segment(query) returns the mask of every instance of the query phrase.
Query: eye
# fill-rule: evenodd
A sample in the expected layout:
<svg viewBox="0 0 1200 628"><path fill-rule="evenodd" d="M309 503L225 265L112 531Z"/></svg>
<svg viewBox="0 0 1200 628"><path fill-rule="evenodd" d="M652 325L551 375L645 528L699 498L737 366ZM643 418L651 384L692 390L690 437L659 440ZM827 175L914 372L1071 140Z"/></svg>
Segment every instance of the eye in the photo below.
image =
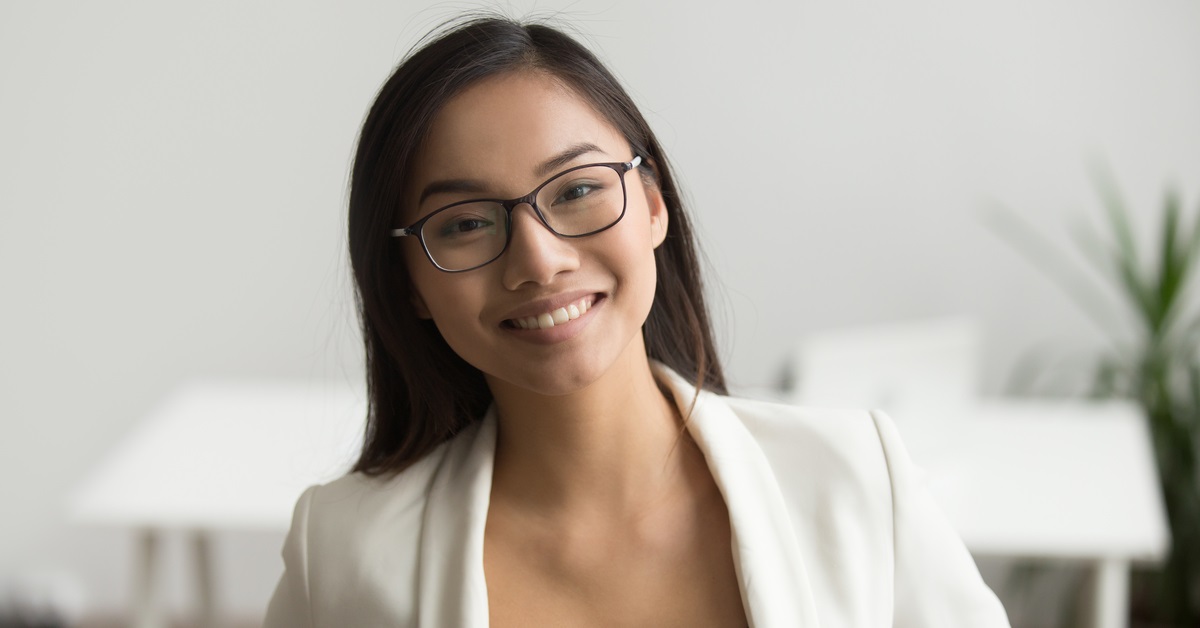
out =
<svg viewBox="0 0 1200 628"><path fill-rule="evenodd" d="M592 186L585 184L575 184L564 191L560 198L562 200L570 201L571 200L576 200L585 196L593 190Z"/></svg>
<svg viewBox="0 0 1200 628"><path fill-rule="evenodd" d="M603 190L605 186L599 182L591 180L577 180L569 183L559 190L558 196L554 200L554 204L575 202L595 194Z"/></svg>
<svg viewBox="0 0 1200 628"><path fill-rule="evenodd" d="M468 234L482 230L493 230L495 223L480 217L472 216L463 216L446 221L439 230L440 235L446 237L451 237Z"/></svg>

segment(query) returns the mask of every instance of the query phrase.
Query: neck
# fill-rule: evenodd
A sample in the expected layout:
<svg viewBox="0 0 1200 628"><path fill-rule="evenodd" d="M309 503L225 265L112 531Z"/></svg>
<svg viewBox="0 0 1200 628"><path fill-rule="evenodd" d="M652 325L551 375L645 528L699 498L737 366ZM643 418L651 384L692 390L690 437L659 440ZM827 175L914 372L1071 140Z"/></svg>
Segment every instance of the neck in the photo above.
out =
<svg viewBox="0 0 1200 628"><path fill-rule="evenodd" d="M489 379L497 409L498 431L492 493L523 509L544 514L587 513L618 515L639 512L668 493L669 487L680 480L685 467L699 453L685 435L673 401L666 399L658 387L643 347L638 342L599 379L579 391L559 396L542 396Z"/></svg>

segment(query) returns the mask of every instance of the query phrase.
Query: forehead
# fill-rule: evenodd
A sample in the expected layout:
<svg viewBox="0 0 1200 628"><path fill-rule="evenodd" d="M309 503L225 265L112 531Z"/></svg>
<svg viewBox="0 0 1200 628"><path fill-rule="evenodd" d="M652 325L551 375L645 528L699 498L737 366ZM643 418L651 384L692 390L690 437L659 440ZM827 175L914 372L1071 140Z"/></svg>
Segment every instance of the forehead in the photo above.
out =
<svg viewBox="0 0 1200 628"><path fill-rule="evenodd" d="M522 194L541 181L532 181L536 167L547 159L571 147L584 142L595 144L605 152L581 157L581 161L624 161L631 157L621 134L583 98L548 74L536 71L519 71L485 79L452 98L434 118L430 131L416 157L410 189L415 194L429 182L434 180L465 178L491 183L513 194Z"/></svg>

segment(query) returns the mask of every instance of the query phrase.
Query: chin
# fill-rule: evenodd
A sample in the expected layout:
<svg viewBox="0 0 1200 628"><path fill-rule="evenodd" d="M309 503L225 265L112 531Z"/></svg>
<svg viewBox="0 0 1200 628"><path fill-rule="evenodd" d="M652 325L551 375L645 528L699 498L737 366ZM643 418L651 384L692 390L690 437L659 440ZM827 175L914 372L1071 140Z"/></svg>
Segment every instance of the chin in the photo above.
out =
<svg viewBox="0 0 1200 628"><path fill-rule="evenodd" d="M533 368L517 367L510 364L491 371L486 371L490 386L495 382L540 396L557 397L573 394L584 390L604 376L606 370L598 361L590 360L583 364L564 365L557 361L542 363ZM616 360L610 360L606 363L611 366Z"/></svg>

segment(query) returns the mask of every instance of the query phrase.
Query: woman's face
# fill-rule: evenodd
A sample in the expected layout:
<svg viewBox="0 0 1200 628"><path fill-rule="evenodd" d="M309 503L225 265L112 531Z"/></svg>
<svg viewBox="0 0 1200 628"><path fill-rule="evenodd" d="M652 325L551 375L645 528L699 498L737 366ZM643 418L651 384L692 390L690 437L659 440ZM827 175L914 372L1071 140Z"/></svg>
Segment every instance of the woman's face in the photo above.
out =
<svg viewBox="0 0 1200 628"><path fill-rule="evenodd" d="M415 238L402 238L415 293L413 306L420 316L432 319L453 351L485 374L491 386L509 385L546 395L561 395L582 389L615 365L646 358L640 330L650 311L656 284L654 249L664 240L668 216L660 193L634 170L624 174L627 195L626 214L614 227L591 236L571 239L556 236L545 227L527 203L513 209L511 243L502 256L486 266L460 273L446 273L432 266ZM629 162L634 156L623 136L584 100L543 72L522 71L485 79L452 99L438 114L416 159L405 226L448 204L474 198L515 198L525 195L553 175L572 166L603 162ZM526 326L535 319L562 321L548 328ZM467 192L441 191L421 193L433 189L471 189Z"/></svg>

